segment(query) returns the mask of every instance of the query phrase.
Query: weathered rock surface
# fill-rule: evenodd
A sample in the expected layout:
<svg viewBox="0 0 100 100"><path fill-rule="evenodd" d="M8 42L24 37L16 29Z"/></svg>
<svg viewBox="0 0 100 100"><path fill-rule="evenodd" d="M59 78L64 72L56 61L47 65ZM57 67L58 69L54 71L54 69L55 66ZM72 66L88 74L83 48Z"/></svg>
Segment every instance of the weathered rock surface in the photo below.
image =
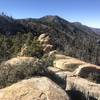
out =
<svg viewBox="0 0 100 100"><path fill-rule="evenodd" d="M43 50L46 54L47 53L53 50L53 45L47 44L46 47L45 45Z"/></svg>
<svg viewBox="0 0 100 100"><path fill-rule="evenodd" d="M38 38L38 40L42 46L43 47L43 51L46 53L48 53L53 50L53 45L50 43L52 43L50 37L46 34L41 34Z"/></svg>
<svg viewBox="0 0 100 100"><path fill-rule="evenodd" d="M49 71L53 73L62 79L66 79L67 76L71 76L72 74L72 73L68 71L64 71L58 68L53 67L49 67L47 68L48 70Z"/></svg>
<svg viewBox="0 0 100 100"><path fill-rule="evenodd" d="M54 66L53 68L49 67L48 69L52 72L53 72L56 77L60 77L58 78L60 81L60 78L62 83L60 84L59 85L64 88L66 86L66 90L73 91L77 92L78 91L83 94L86 99L85 100L91 100L92 97L93 99L94 100L100 100L100 94L99 90L100 88L100 84L97 84L97 82L100 82L100 67L96 65L90 64L82 61L75 58L74 58L60 54L55 53L52 55L51 53L51 56L54 56L55 60L54 58ZM88 80L90 79L88 78L93 78L95 81ZM93 76L88 76L91 74ZM66 85L64 85L65 83ZM83 100L85 99L81 99ZM81 94L80 95L81 97Z"/></svg>
<svg viewBox="0 0 100 100"><path fill-rule="evenodd" d="M52 50L54 51L50 51L48 54L49 57L55 57L53 56L59 52L56 50Z"/></svg>
<svg viewBox="0 0 100 100"><path fill-rule="evenodd" d="M78 77L70 76L71 77L67 77L66 83L67 81L66 85L66 89L68 92L68 90L72 91L73 90L77 92L78 91L82 93L82 95L83 93L86 98L86 100L91 100L90 97L95 98L92 100L100 100L100 84L98 84L94 83L82 78Z"/></svg>
<svg viewBox="0 0 100 100"><path fill-rule="evenodd" d="M62 71L61 69L54 67L50 66L47 68L50 72L51 71L55 73Z"/></svg>
<svg viewBox="0 0 100 100"><path fill-rule="evenodd" d="M58 68L53 67L49 67L47 68L50 76L52 80L53 80L58 84L64 89L66 88L66 77L73 75L72 74L72 73L68 71L64 71Z"/></svg>
<svg viewBox="0 0 100 100"><path fill-rule="evenodd" d="M62 89L52 81L49 79L45 77L41 77L35 78L35 77L27 80L24 80L15 84L14 84L11 86L0 90L0 100L69 100L69 98L65 91Z"/></svg>
<svg viewBox="0 0 100 100"><path fill-rule="evenodd" d="M39 41L43 40L46 36L46 34L41 34L38 38Z"/></svg>
<svg viewBox="0 0 100 100"><path fill-rule="evenodd" d="M50 44L50 37L46 34L42 34L38 37L38 41L42 44Z"/></svg>
<svg viewBox="0 0 100 100"><path fill-rule="evenodd" d="M27 63L25 64L30 63L34 63L36 60L36 58L30 57L15 57L17 58L13 58L5 62L5 66L7 64L13 65L11 66L15 65L19 65L23 63Z"/></svg>
<svg viewBox="0 0 100 100"><path fill-rule="evenodd" d="M85 63L87 64L80 65L73 73L74 75L82 77L87 77L88 75L88 74L92 73L96 73L100 74L100 66L98 66L91 64Z"/></svg>
<svg viewBox="0 0 100 100"><path fill-rule="evenodd" d="M73 57L62 55L64 54L56 54L54 55L55 59L55 60L64 59L71 59Z"/></svg>
<svg viewBox="0 0 100 100"><path fill-rule="evenodd" d="M100 66L98 66L91 64L86 63L86 64L78 66L80 67L76 69L73 73L73 75L81 77L96 83L99 83L100 85Z"/></svg>
<svg viewBox="0 0 100 100"><path fill-rule="evenodd" d="M63 70L67 70L72 72L73 71L77 68L80 66L78 65L81 65L85 63L85 62L79 60L71 57L57 54L55 55L55 59L53 63L55 68L56 67L59 68Z"/></svg>

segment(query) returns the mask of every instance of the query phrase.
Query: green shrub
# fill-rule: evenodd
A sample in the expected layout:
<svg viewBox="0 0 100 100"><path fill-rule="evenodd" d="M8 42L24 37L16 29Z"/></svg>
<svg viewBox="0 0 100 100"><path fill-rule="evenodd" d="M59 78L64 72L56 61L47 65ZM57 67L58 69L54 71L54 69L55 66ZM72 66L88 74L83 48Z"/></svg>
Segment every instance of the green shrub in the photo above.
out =
<svg viewBox="0 0 100 100"><path fill-rule="evenodd" d="M40 75L44 75L46 70L45 66L43 65L45 65L44 62L40 61L37 61L37 62L33 64L34 63L22 62L21 64L15 65L11 66L13 65L2 63L0 66L0 88L2 88L12 84L20 80L32 77L33 76Z"/></svg>
<svg viewBox="0 0 100 100"><path fill-rule="evenodd" d="M45 62L46 65L44 66L48 66L46 67L51 66L53 67L53 65L54 57L50 57L46 54L44 54L41 58L41 60Z"/></svg>
<svg viewBox="0 0 100 100"><path fill-rule="evenodd" d="M36 38L32 33L22 33L24 34L20 33L18 33L15 35L7 36L0 34L0 62L5 61L13 57L16 57L19 53L20 51L21 53L21 49L24 45L25 43L27 46L27 53L26 51L25 56L35 56L40 58L43 54L43 49L41 45L37 40L37 36Z"/></svg>

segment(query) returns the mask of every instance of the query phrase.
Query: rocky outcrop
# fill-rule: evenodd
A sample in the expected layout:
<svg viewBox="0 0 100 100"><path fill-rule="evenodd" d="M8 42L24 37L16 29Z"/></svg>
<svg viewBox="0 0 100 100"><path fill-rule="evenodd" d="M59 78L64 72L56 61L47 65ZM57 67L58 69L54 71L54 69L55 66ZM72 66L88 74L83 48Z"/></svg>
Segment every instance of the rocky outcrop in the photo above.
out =
<svg viewBox="0 0 100 100"><path fill-rule="evenodd" d="M45 44L43 51L47 53L53 50L53 45L47 44L46 46Z"/></svg>
<svg viewBox="0 0 100 100"><path fill-rule="evenodd" d="M66 78L72 74L72 73L68 71L64 71L58 68L53 67L49 67L47 68L49 73L49 77L54 81L60 86L64 89L66 88Z"/></svg>
<svg viewBox="0 0 100 100"><path fill-rule="evenodd" d="M74 75L82 77L87 77L89 75L87 74L94 73L98 73L99 75L100 71L100 66L98 66L91 64L85 63L87 64L80 65L73 73Z"/></svg>
<svg viewBox="0 0 100 100"><path fill-rule="evenodd" d="M69 98L65 91L57 85L52 81L49 79L45 77L36 77L26 80L24 80L15 84L14 84L11 86L0 90L0 100L69 100Z"/></svg>
<svg viewBox="0 0 100 100"><path fill-rule="evenodd" d="M18 98L18 100L32 100L33 97L34 99L35 100L65 100L69 99L68 95L64 92L65 89L68 94L70 90L71 91L75 91L73 92L76 93L79 91L87 99L81 98L83 99L74 99L77 100L100 100L100 91L99 93L100 85L100 67L96 65L90 64L72 57L67 56L60 54L55 50L48 53L47 52L48 57L51 57L53 61L53 66L51 65L47 67L43 67L46 65L42 62L39 61L41 60L31 57L21 57L13 58L5 62L0 65L0 88L4 88L0 90L0 100L15 100ZM22 79L30 78L34 76L42 76L40 75L44 76L44 75L49 78L41 77L37 77L27 80L21 81ZM15 84L11 86L6 88L3 87L5 87L11 85L11 84ZM57 88L54 84L57 83ZM55 86L47 85L50 84L54 85ZM61 92L59 92L59 87L61 90ZM19 81L20 81L22 82L17 83L15 83ZM14 95L13 99L12 98L12 94ZM52 83L48 83L49 80ZM79 95L80 97L82 96L80 95ZM5 97L4 98L4 99L1 98ZM48 88L47 90L45 89Z"/></svg>
<svg viewBox="0 0 100 100"><path fill-rule="evenodd" d="M66 86L66 91L72 91L76 92L79 91L80 92L85 96L86 100L91 100L90 98L94 98L92 100L100 100L100 84L98 84L94 83L82 78L73 76L69 76L71 77L67 77L66 83L67 81ZM83 98L82 100L84 100Z"/></svg>
<svg viewBox="0 0 100 100"><path fill-rule="evenodd" d="M59 80L60 81L55 81L63 88L67 87L66 88L66 91L69 93L69 91L71 91L70 93L72 93L72 91L74 91L74 95L72 99L73 100L74 97L77 96L77 99L82 100L99 100L100 94L99 90L100 88L100 67L96 65L90 64L82 61L75 58L74 58L60 54L58 54L54 52L55 53L51 53L51 55L49 55L54 57L54 67L48 67L49 72L51 72L55 78L55 80ZM79 93L79 95L75 95L77 94ZM84 98L81 97L84 96ZM81 98L81 99L79 98L80 96ZM71 96L72 94L70 94Z"/></svg>
<svg viewBox="0 0 100 100"><path fill-rule="evenodd" d="M79 60L68 56L56 54L55 57L54 63L53 61L54 67L55 67L59 68L63 70L67 70L72 72L73 71L77 68L80 66L78 65L81 65L85 63L85 62Z"/></svg>
<svg viewBox="0 0 100 100"><path fill-rule="evenodd" d="M48 54L49 57L55 57L53 56L59 52L56 50L52 50L54 51L50 51Z"/></svg>
<svg viewBox="0 0 100 100"><path fill-rule="evenodd" d="M55 58L55 60L62 59L69 59L73 57L62 55L64 54L55 54L53 55Z"/></svg>
<svg viewBox="0 0 100 100"><path fill-rule="evenodd" d="M53 47L52 42L49 36L50 35L45 34L41 34L38 38L38 40L42 46L43 47L43 51L46 53L48 53L53 50Z"/></svg>
<svg viewBox="0 0 100 100"><path fill-rule="evenodd" d="M28 63L34 63L36 60L36 58L30 57L15 57L17 58L13 58L5 62L5 66L6 65L8 64L12 66L15 65L21 65L22 63L26 64L24 63L28 64L26 63L30 64Z"/></svg>
<svg viewBox="0 0 100 100"><path fill-rule="evenodd" d="M79 96L83 95L85 97L81 99L84 100L100 100L100 91L99 93L100 85L100 66L98 66L84 62L82 64L78 65L79 66L75 69L76 70L69 75L67 73L66 82L66 91L71 91L70 93L73 93L72 91L74 91L74 97L72 98L74 98L77 93L80 93ZM72 64L74 63L74 59L72 63ZM79 61L77 60L76 60L75 61ZM71 95L73 94L69 94Z"/></svg>
<svg viewBox="0 0 100 100"><path fill-rule="evenodd" d="M64 80L66 80L67 75L68 76L71 76L72 74L72 72L66 71L64 71L58 68L53 67L49 67L47 68L49 72L53 73L58 77Z"/></svg>
<svg viewBox="0 0 100 100"><path fill-rule="evenodd" d="M76 76L78 76L86 79L92 81L96 83L100 83L100 66L98 66L91 64L83 64L85 65L80 65L79 68L76 69L73 74Z"/></svg>
<svg viewBox="0 0 100 100"><path fill-rule="evenodd" d="M42 44L50 44L50 37L46 34L42 34L38 37L38 41Z"/></svg>

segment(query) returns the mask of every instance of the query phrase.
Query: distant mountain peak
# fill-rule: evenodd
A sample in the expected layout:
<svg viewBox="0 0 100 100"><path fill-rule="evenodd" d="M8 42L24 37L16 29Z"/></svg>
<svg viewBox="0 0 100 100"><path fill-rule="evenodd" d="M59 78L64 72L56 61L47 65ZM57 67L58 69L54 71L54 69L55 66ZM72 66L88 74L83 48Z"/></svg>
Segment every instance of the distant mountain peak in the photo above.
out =
<svg viewBox="0 0 100 100"><path fill-rule="evenodd" d="M79 25L79 26L83 24L79 22L73 22L74 25Z"/></svg>
<svg viewBox="0 0 100 100"><path fill-rule="evenodd" d="M57 23L58 22L65 22L65 20L62 18L56 15L52 16L54 15L46 15L48 16L41 17L40 20L42 21L53 22ZM66 22L67 22L68 21L66 21Z"/></svg>
<svg viewBox="0 0 100 100"><path fill-rule="evenodd" d="M60 17L56 15L47 15L40 18L41 19L49 19L54 20L55 19L59 19Z"/></svg>

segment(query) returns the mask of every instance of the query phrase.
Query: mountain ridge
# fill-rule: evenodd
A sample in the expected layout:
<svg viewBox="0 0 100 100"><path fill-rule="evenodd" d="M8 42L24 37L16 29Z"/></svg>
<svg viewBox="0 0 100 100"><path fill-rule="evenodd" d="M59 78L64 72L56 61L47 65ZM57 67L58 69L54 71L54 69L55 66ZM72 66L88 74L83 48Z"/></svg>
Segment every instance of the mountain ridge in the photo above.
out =
<svg viewBox="0 0 100 100"><path fill-rule="evenodd" d="M77 22L70 22L65 19L62 18L56 15L55 16L51 15L47 15L40 18L29 18L21 19L17 19L4 15L0 15L0 21L1 25L4 24L8 23L12 24L16 24L17 23L20 27L24 21L25 22L27 23L28 21L31 22L35 22L33 21L38 22L40 21L45 22L53 22L58 24L59 23L68 23L69 25L69 23L77 27L78 28L80 27L78 26L84 27L90 30L95 34L95 33L98 34L99 34L100 30L99 32L99 29L95 28L92 28L88 26L81 24L83 23ZM23 26L24 29L28 27ZM31 28L30 30L32 30Z"/></svg>
<svg viewBox="0 0 100 100"><path fill-rule="evenodd" d="M33 39L35 36L37 37L44 33L50 37L51 38L51 42L54 48L67 55L78 58L82 60L86 60L84 61L89 62L96 64L100 64L100 53L99 55L100 47L99 48L100 43L98 42L100 39L100 35L98 35L88 27L81 24L75 25L75 23L72 23L61 18L57 16L47 16L37 19L27 18L29 19L14 19L7 16L1 16L2 20L0 20L0 33L6 36L4 37L11 41L15 41L12 45L14 45L14 43L19 43L19 39L18 41L19 37L20 39L20 49L22 45L25 45L22 43L28 42L26 41L28 37L29 38L31 38L31 34L28 33L32 33L33 35ZM18 38L17 40L12 38L10 37ZM8 42L7 45L11 45ZM21 42L22 41L21 38L23 39L23 42ZM29 42L30 40L28 38L28 40ZM5 39L3 42L5 43ZM8 55L8 51L6 51L7 53ZM6 19L6 20L3 19L7 18ZM10 51L9 51L10 53L12 52ZM1 50L3 53L2 49ZM26 36L26 40L25 38ZM17 51L16 53L18 53ZM13 35L15 36L12 36ZM2 44L2 41L1 42Z"/></svg>

